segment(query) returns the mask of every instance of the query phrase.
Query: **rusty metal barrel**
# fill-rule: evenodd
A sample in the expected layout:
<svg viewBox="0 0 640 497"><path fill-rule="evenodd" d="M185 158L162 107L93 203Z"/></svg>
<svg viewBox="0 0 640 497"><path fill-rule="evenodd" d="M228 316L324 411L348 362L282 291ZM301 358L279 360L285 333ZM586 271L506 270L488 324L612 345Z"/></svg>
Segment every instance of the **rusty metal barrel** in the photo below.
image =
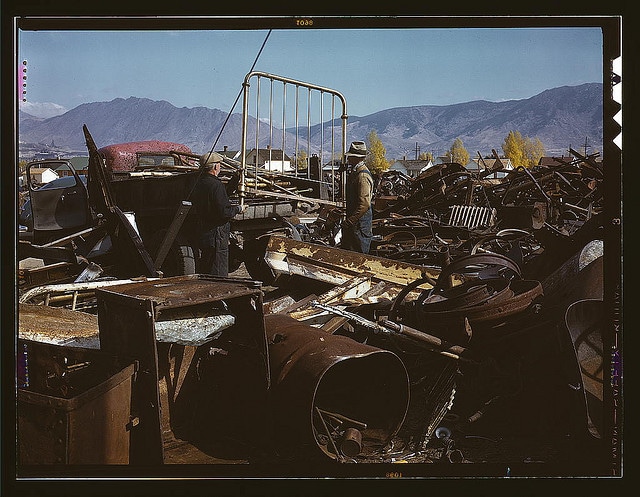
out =
<svg viewBox="0 0 640 497"><path fill-rule="evenodd" d="M398 356L392 352L358 342L347 336L333 335L283 314L269 314L264 317L269 347L269 358L272 382L269 397L269 405L273 442L280 450L287 450L289 454L323 454L333 459L341 460L380 449L398 432L405 418L409 403L409 379L405 366ZM360 433L357 443L341 443L346 439L353 438L355 429ZM349 447L345 454L343 447Z"/></svg>

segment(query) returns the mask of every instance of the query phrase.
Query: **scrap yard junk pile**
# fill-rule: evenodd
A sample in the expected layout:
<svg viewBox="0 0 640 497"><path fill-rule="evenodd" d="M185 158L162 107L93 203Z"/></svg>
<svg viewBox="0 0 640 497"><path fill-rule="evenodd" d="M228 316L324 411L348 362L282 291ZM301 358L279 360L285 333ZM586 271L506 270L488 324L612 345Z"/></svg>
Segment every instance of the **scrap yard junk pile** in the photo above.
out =
<svg viewBox="0 0 640 497"><path fill-rule="evenodd" d="M33 404L62 395L57 388L79 378L87 358L69 360L68 348L96 348L142 370L132 376L131 421L127 417L129 462L176 462L174 452L180 440L208 454L218 454L220 441L230 436L244 447L255 447L241 457L287 461L326 458L341 462L445 461L473 463L473 453L453 442L475 436L496 437L540 436L599 441L603 435L602 276L601 169L585 158L553 167L514 171L498 182L468 176L458 164L444 164L405 184L407 195L384 199L385 209L377 211L373 254L359 254L319 241L271 234L259 239L260 252L248 266L253 279L211 278L199 275L121 280L110 279L40 287L24 292L20 312L21 350L32 352L32 378L40 378L35 365L65 359L52 370L61 372L55 386L43 380L22 388L21 430L32 438L46 428L34 429ZM42 302L42 295L69 296L92 292L97 299L97 320L89 330L78 320L54 313L53 305L70 308L72 298ZM38 359L36 341L52 342L62 349ZM63 329L51 334L50 314ZM24 463L33 463L25 444Z"/></svg>
<svg viewBox="0 0 640 497"><path fill-rule="evenodd" d="M327 285L288 307L286 312L298 320L367 345L395 353L406 369L409 388L406 414L390 447L365 437L379 451L359 453L355 460L423 460L431 449L439 447L441 456L453 462L465 456L451 445L454 438L479 434L496 438L511 436L571 437L575 440L601 440L604 431L602 318L603 286L602 164L573 151L577 159L548 167L518 168L500 179L488 180L472 174L456 163L437 165L413 180L394 173L379 178L371 255L345 251L312 234L331 231L311 228L301 241L273 236L263 246L263 265L256 277L296 294L303 287L309 294L309 280ZM317 431L338 460L354 460L339 451L347 426L337 418L310 410L318 424ZM350 417L365 427L367 412ZM349 383L351 395L358 397L362 389ZM375 382L374 370L367 377ZM393 195L395 187L403 194Z"/></svg>
<svg viewBox="0 0 640 497"><path fill-rule="evenodd" d="M597 155L585 157L572 150L575 160L569 161L558 159L558 164L553 166L536 166L530 169L519 167L500 178L485 179L497 172L494 168L475 175L457 163L442 164L431 167L415 179L385 173L378 183L378 207L375 217L372 253L398 260L409 260L429 265L446 265L448 260L465 255L486 252L496 252L509 256L524 269L546 249L548 264L552 266L564 262L565 254L575 251L585 241L602 236L597 232L601 228L600 215L603 209L602 164L594 159ZM537 265L535 275L542 276Z"/></svg>
<svg viewBox="0 0 640 497"><path fill-rule="evenodd" d="M231 277L220 278L196 273L189 241L189 193L198 174L197 155L178 149L163 153L170 163L158 164L149 150L141 155L153 162L120 170L105 168L105 148L99 149L84 127L90 157L88 186L73 191L85 193L83 208L66 218L51 211L46 224L46 196L55 206L70 207L71 190L33 190L33 238L21 240L18 255L55 261L41 268L21 269L18 320L18 459L24 474L38 474L37 465L50 463L183 464L319 461L334 463L484 462L488 455L474 453L473 440L572 440L573 452L555 450L544 457L600 458L602 441L609 433L603 402L603 166L596 158L570 150L574 160L559 159L555 165L500 171L500 161L477 174L456 163L437 164L414 178L388 171L375 180L373 239L369 255L342 249L340 241L345 173L334 159L346 151L346 103L338 92L263 73L249 73L243 86L246 93L254 76L322 93L342 102L342 125L336 150L308 150L307 168L285 171L285 162L247 163L248 99L245 93L241 160L225 159L224 178L232 201L248 204L244 214L232 224ZM249 275L235 273L242 262ZM103 448L87 453L86 446Z"/></svg>

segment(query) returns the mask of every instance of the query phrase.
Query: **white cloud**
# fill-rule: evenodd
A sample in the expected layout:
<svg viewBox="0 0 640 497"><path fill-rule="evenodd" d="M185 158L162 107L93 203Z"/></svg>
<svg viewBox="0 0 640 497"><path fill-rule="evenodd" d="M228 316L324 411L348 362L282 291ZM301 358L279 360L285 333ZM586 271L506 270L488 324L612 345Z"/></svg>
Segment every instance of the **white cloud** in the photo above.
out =
<svg viewBox="0 0 640 497"><path fill-rule="evenodd" d="M20 110L25 112L33 116L41 118L48 118L64 114L69 110L58 104L48 102L44 103L32 102L20 102Z"/></svg>

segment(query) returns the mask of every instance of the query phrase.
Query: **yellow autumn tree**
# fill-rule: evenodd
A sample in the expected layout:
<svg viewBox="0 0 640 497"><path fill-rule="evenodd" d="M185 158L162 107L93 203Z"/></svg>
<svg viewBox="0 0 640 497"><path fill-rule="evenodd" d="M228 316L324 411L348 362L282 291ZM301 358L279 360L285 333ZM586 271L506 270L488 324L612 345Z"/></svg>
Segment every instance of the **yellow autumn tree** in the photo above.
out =
<svg viewBox="0 0 640 497"><path fill-rule="evenodd" d="M450 161L465 166L469 161L470 157L468 152L465 148L461 139L457 137L452 144L451 148L446 152L446 156L449 157Z"/></svg>
<svg viewBox="0 0 640 497"><path fill-rule="evenodd" d="M528 137L523 137L521 133L517 131L510 131L508 135L505 139L502 146L505 157L510 159L514 167L522 166L530 168L538 164L540 158L545 155L545 148L539 138L532 139Z"/></svg>
<svg viewBox="0 0 640 497"><path fill-rule="evenodd" d="M372 130L367 137L368 146L368 151L366 161L367 166L372 174L376 175L388 170L390 164L386 157L386 149L377 134L376 130Z"/></svg>
<svg viewBox="0 0 640 497"><path fill-rule="evenodd" d="M308 164L308 157L306 152L304 149L300 150L296 157L296 167L298 170L302 170L307 168Z"/></svg>
<svg viewBox="0 0 640 497"><path fill-rule="evenodd" d="M432 161L433 161L433 154L430 152L421 152L419 156L419 160Z"/></svg>
<svg viewBox="0 0 640 497"><path fill-rule="evenodd" d="M542 157L546 154L545 148L543 144L540 139L536 137L535 139L526 138L525 143L525 149L526 167L530 168L537 165Z"/></svg>

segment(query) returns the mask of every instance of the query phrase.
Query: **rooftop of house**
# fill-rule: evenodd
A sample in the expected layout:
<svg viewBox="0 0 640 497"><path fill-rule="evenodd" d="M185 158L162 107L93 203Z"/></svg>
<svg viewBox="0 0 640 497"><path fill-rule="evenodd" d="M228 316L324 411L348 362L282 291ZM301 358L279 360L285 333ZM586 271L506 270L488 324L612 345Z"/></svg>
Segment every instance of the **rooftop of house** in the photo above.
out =
<svg viewBox="0 0 640 497"><path fill-rule="evenodd" d="M427 167L433 163L428 159L419 159L415 160L409 159L401 159L394 162L400 164L408 171L420 171L426 167Z"/></svg>
<svg viewBox="0 0 640 497"><path fill-rule="evenodd" d="M548 166L556 166L564 163L568 163L575 159L570 155L564 155L560 156L546 156L539 158L538 165L550 167Z"/></svg>
<svg viewBox="0 0 640 497"><path fill-rule="evenodd" d="M490 170L497 169L509 170L514 169L510 159L502 157L503 158L473 158L470 164L466 165L467 169L486 169ZM500 169L500 164L502 166Z"/></svg>
<svg viewBox="0 0 640 497"><path fill-rule="evenodd" d="M30 173L30 174L34 175L41 174L48 171L54 172L54 170L50 168L35 168L33 167L29 169Z"/></svg>
<svg viewBox="0 0 640 497"><path fill-rule="evenodd" d="M283 150L279 149L267 148L262 149L258 149L257 154L258 162L262 163L270 161L291 161L291 158L284 154ZM247 153L247 157L252 159L251 162L253 162L253 160L256 156L256 149L254 148Z"/></svg>

